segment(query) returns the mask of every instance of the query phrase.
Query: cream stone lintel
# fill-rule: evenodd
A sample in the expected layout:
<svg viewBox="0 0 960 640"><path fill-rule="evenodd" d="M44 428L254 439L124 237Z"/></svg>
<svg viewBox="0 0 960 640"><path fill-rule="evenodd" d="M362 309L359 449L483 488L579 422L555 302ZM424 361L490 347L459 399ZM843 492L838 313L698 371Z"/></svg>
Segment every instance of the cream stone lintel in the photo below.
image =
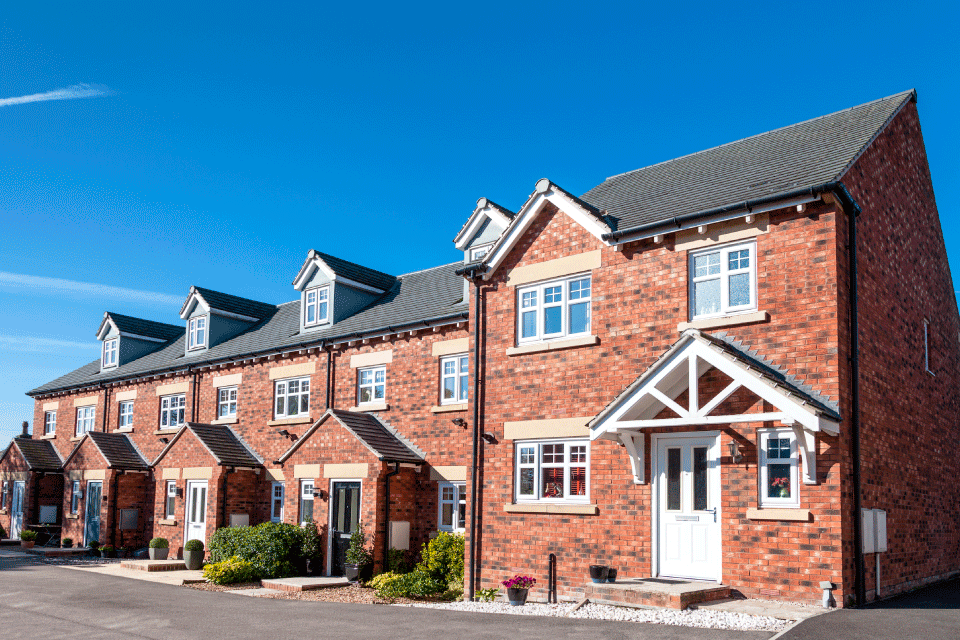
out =
<svg viewBox="0 0 960 640"><path fill-rule="evenodd" d="M216 376L212 379L212 386L215 388L240 385L242 381L242 373L236 373L236 374Z"/></svg>
<svg viewBox="0 0 960 640"><path fill-rule="evenodd" d="M469 348L469 338L464 337L458 339L439 341L432 344L432 355L435 357L462 353L466 353Z"/></svg>
<svg viewBox="0 0 960 640"><path fill-rule="evenodd" d="M589 429L586 425L591 420L592 416L583 417L509 422L504 422L504 440L511 440L541 438L577 437L589 437Z"/></svg>
<svg viewBox="0 0 960 640"><path fill-rule="evenodd" d="M682 332L688 329L712 329L754 323L770 321L770 313L764 311L750 313L733 315L686 322L682 322L677 325L677 331Z"/></svg>
<svg viewBox="0 0 960 640"><path fill-rule="evenodd" d="M74 436L69 439L70 442L78 442L83 439L83 436Z"/></svg>
<svg viewBox="0 0 960 640"><path fill-rule="evenodd" d="M189 388L189 382L180 382L157 386L155 392L157 397L188 392Z"/></svg>
<svg viewBox="0 0 960 640"><path fill-rule="evenodd" d="M352 412L386 411L389 410L389 404L366 404L366 405L354 407L347 409Z"/></svg>
<svg viewBox="0 0 960 640"><path fill-rule="evenodd" d="M153 435L171 435L176 434L179 430L179 428L175 428L171 429L161 429L153 431Z"/></svg>
<svg viewBox="0 0 960 640"><path fill-rule="evenodd" d="M136 389L117 392L113 397L115 401L124 401L135 400L137 397L137 389Z"/></svg>
<svg viewBox="0 0 960 640"><path fill-rule="evenodd" d="M58 410L59 405L59 401L55 401L51 402L43 403L42 407L43 411L54 411Z"/></svg>
<svg viewBox="0 0 960 640"><path fill-rule="evenodd" d="M93 406L97 404L98 400L98 396L89 396L81 398L74 398L74 407L78 407Z"/></svg>
<svg viewBox="0 0 960 640"><path fill-rule="evenodd" d="M284 471L281 469L267 469L267 474L269 478L275 481L285 481Z"/></svg>
<svg viewBox="0 0 960 640"><path fill-rule="evenodd" d="M513 356L541 352L586 346L596 345L600 343L599 337L591 335L583 337L534 343L508 348L505 353L509 356Z"/></svg>
<svg viewBox="0 0 960 640"><path fill-rule="evenodd" d="M43 440L52 440L56 438L56 433L51 433L53 434L42 435L38 437L38 439Z"/></svg>
<svg viewBox="0 0 960 640"><path fill-rule="evenodd" d="M313 479L322 477L321 476L320 464L305 464L301 465L294 465L294 478L299 479L303 478L308 479Z"/></svg>
<svg viewBox="0 0 960 640"><path fill-rule="evenodd" d="M553 514L584 515L596 515L599 507L595 504L504 504L504 511L508 513L530 513Z"/></svg>
<svg viewBox="0 0 960 640"><path fill-rule="evenodd" d="M432 407L431 410L432 413L441 413L462 411L466 411L468 408L468 403L462 403L460 404L456 404L436 406Z"/></svg>
<svg viewBox="0 0 960 640"><path fill-rule="evenodd" d="M84 470L83 473L83 480L87 481L92 480L105 480L106 470Z"/></svg>
<svg viewBox="0 0 960 640"><path fill-rule="evenodd" d="M288 418L268 421L266 425L271 426L291 425L312 423L313 419L307 415L302 417Z"/></svg>
<svg viewBox="0 0 960 640"><path fill-rule="evenodd" d="M589 252L555 259L543 262L516 267L508 273L507 282L508 286L516 286L593 270L601 267L601 250L595 250Z"/></svg>
<svg viewBox="0 0 960 640"><path fill-rule="evenodd" d="M746 518L753 520L790 521L801 522L811 522L811 511L806 509L761 509L751 508L747 510Z"/></svg>
<svg viewBox="0 0 960 640"><path fill-rule="evenodd" d="M76 520L79 519L79 514L65 514L64 517L66 519Z"/></svg>
<svg viewBox="0 0 960 640"><path fill-rule="evenodd" d="M351 356L350 361L351 368L356 368L379 365L392 363L393 349L384 350L361 354Z"/></svg>
<svg viewBox="0 0 960 640"><path fill-rule="evenodd" d="M179 480L181 468L163 468L161 474L161 480Z"/></svg>
<svg viewBox="0 0 960 640"><path fill-rule="evenodd" d="M313 361L303 363L284 366L274 367L269 370L269 379L273 380L311 375L315 373L316 363Z"/></svg>
<svg viewBox="0 0 960 640"><path fill-rule="evenodd" d="M213 467L197 467L195 468L183 468L182 473L183 479L188 480L211 479L213 474Z"/></svg>
<svg viewBox="0 0 960 640"><path fill-rule="evenodd" d="M430 470L430 477L431 481L450 481L448 482L466 481L467 477L467 466L433 466Z"/></svg>
<svg viewBox="0 0 960 640"><path fill-rule="evenodd" d="M29 481L29 471L9 471L7 472L0 472L0 480L5 481Z"/></svg>
<svg viewBox="0 0 960 640"><path fill-rule="evenodd" d="M752 223L746 223L743 218L709 225L705 234L700 234L696 228L677 232L675 246L676 251L693 250L708 246L752 238L769 232L769 214L757 214Z"/></svg>
<svg viewBox="0 0 960 640"><path fill-rule="evenodd" d="M161 519L156 521L158 525L167 526L173 526L177 525L177 520L173 519Z"/></svg>
<svg viewBox="0 0 960 640"><path fill-rule="evenodd" d="M323 473L323 478L366 478L369 474L369 465L365 463L358 463L354 464L324 464Z"/></svg>

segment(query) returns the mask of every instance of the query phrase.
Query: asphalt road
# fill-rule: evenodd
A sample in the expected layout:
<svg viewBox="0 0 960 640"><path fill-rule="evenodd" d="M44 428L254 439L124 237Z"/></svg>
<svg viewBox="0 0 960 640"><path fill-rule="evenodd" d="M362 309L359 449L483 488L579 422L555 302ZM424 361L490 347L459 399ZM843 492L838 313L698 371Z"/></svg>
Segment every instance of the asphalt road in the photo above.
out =
<svg viewBox="0 0 960 640"><path fill-rule="evenodd" d="M160 640L229 638L233 639L326 638L376 640L410 638L467 640L477 638L521 638L525 640L580 638L682 640L768 639L773 633L717 631L660 625L577 620L527 616L476 614L372 605L351 605L256 598L196 590L90 573L6 557L0 559L0 638L57 640L154 638Z"/></svg>

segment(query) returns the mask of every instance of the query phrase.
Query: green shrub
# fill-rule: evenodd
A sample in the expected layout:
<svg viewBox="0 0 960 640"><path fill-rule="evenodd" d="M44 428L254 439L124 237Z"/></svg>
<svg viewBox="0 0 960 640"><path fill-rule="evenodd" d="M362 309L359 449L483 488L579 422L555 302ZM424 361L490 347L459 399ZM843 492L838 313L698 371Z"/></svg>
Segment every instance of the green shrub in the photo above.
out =
<svg viewBox="0 0 960 640"><path fill-rule="evenodd" d="M225 527L216 530L211 539L210 554L211 562L216 563L234 557L250 562L254 566L256 578L271 578L297 576L297 563L303 556L303 533L299 526L287 523L263 523L253 527Z"/></svg>
<svg viewBox="0 0 960 640"><path fill-rule="evenodd" d="M167 539L160 537L156 537L151 539L149 543L149 548L153 548L162 549L169 548L169 542Z"/></svg>
<svg viewBox="0 0 960 640"><path fill-rule="evenodd" d="M427 573L418 570L411 573L400 575L393 574L391 578L383 580L381 585L376 592L378 597L390 599L402 597L415 598L424 598L443 593L448 590L448 585L444 582L436 580Z"/></svg>
<svg viewBox="0 0 960 640"><path fill-rule="evenodd" d="M203 576L211 582L218 585L222 585L246 582L251 582L257 580L257 570L251 562L234 556L220 562L206 565L203 570Z"/></svg>
<svg viewBox="0 0 960 640"><path fill-rule="evenodd" d="M427 574L436 581L441 582L445 585L451 582L463 583L464 574L464 562L465 540L463 536L442 532L423 546L422 561L417 565L416 570Z"/></svg>
<svg viewBox="0 0 960 640"><path fill-rule="evenodd" d="M380 574L379 574L366 583L367 587L378 590L385 584L400 577L399 574L391 572L385 572Z"/></svg>
<svg viewBox="0 0 960 640"><path fill-rule="evenodd" d="M488 588L484 589L480 589L476 590L475 600L481 602L493 602L499 593L499 588Z"/></svg>
<svg viewBox="0 0 960 640"><path fill-rule="evenodd" d="M69 548L71 547L73 543L73 539L68 537L64 538L62 538L61 543L61 545L65 548ZM1 534L0 537L4 537Z"/></svg>
<svg viewBox="0 0 960 640"><path fill-rule="evenodd" d="M310 519L301 529L302 542L301 544L303 557L310 559L316 558L320 556L322 551L321 537L316 523Z"/></svg>
<svg viewBox="0 0 960 640"><path fill-rule="evenodd" d="M115 548L111 545L104 545L101 549L102 553L106 553L108 554L113 552Z"/></svg>
<svg viewBox="0 0 960 640"><path fill-rule="evenodd" d="M407 552L400 549L392 548L388 551L387 566L388 572L399 574L409 573L413 568L408 558Z"/></svg>
<svg viewBox="0 0 960 640"><path fill-rule="evenodd" d="M204 544L202 540L196 539L190 539L184 546L184 550L193 552L196 551L202 552L204 549Z"/></svg>
<svg viewBox="0 0 960 640"><path fill-rule="evenodd" d="M35 541L37 537L37 532L30 530L23 530L20 534L20 540L26 542Z"/></svg>
<svg viewBox="0 0 960 640"><path fill-rule="evenodd" d="M372 563L373 559L372 554L366 547L366 535L363 524L361 521L351 535L350 539L350 543L345 555L345 562L362 567Z"/></svg>

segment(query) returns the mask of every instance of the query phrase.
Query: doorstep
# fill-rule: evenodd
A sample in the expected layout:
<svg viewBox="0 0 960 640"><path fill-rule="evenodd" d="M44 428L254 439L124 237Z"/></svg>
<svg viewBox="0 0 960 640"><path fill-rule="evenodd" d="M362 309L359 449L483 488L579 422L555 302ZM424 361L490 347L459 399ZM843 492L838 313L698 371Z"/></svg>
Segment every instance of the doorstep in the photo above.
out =
<svg viewBox="0 0 960 640"><path fill-rule="evenodd" d="M583 597L594 603L618 606L647 607L656 607L682 610L696 604L729 598L731 590L729 586L717 583L665 578L642 578L628 579L624 578L613 583L587 583L583 589Z"/></svg>
<svg viewBox="0 0 960 640"><path fill-rule="evenodd" d="M297 592L327 588L348 586L351 583L344 577L292 577L288 578L267 579L261 580L262 587L268 589L292 592Z"/></svg>
<svg viewBox="0 0 960 640"><path fill-rule="evenodd" d="M122 568L151 572L162 571L175 571L186 570L186 566L185 561L176 559L160 560L148 560L126 560L120 563Z"/></svg>

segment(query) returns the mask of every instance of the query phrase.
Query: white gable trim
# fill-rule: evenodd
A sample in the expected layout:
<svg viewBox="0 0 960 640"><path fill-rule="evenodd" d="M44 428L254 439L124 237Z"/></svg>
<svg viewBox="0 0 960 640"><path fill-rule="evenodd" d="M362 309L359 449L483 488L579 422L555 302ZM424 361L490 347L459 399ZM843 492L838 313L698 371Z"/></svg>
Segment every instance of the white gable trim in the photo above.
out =
<svg viewBox="0 0 960 640"><path fill-rule="evenodd" d="M488 269L484 275L484 279L490 279L548 203L552 204L583 227L606 246L612 246L612 243L603 239L603 235L612 231L574 200L547 179L541 179L537 184L534 193L521 210L513 224L500 239L495 246L486 262Z"/></svg>
<svg viewBox="0 0 960 640"><path fill-rule="evenodd" d="M482 225L485 218L489 218L492 221L498 224L501 228L505 229L510 225L511 220L485 198L480 198L477 203L477 206L469 218L467 223L454 240L457 250L464 250L469 242L474 236L476 232Z"/></svg>
<svg viewBox="0 0 960 640"><path fill-rule="evenodd" d="M97 335L97 339L102 341L109 332L111 327L116 328L116 326L110 317L108 313L104 313L104 317L98 330Z"/></svg>
<svg viewBox="0 0 960 640"><path fill-rule="evenodd" d="M297 291L302 292L305 290L306 284L313 276L315 272L319 270L332 282L337 282L358 289L378 294L384 294L384 290L361 283L341 276L337 276L331 268L318 256L314 250L310 250L307 258L293 282L293 286Z"/></svg>
<svg viewBox="0 0 960 640"><path fill-rule="evenodd" d="M190 293L181 310L180 317L186 321L196 305L199 303L205 312L209 313L210 309L209 305L195 288L191 287Z"/></svg>

